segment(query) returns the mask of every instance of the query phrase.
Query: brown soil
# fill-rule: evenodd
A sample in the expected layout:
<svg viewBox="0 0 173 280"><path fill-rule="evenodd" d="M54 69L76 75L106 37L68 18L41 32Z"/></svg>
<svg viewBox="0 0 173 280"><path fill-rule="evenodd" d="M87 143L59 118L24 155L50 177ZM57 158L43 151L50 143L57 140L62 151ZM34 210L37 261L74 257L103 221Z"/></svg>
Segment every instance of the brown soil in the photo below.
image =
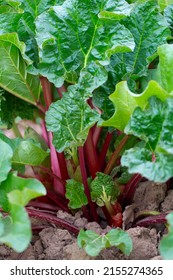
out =
<svg viewBox="0 0 173 280"><path fill-rule="evenodd" d="M105 249L95 258L88 256L83 250L78 248L76 241L76 236L64 229L58 228L52 224L45 224L45 228L37 234L33 236L32 242L25 252L18 254L11 249L3 245L0 245L0 259L17 260L75 260L87 260L91 259L108 260L116 260L120 259L127 260L140 260L161 259L158 250L158 245L161 238L165 231L164 225L154 225L147 228L141 227L131 227L134 220L141 211L146 210L154 210L164 212L173 210L173 190L167 191L166 184L158 184L147 181L140 183L135 194L134 201L132 205L127 206L123 214L123 229L127 231L131 237L133 242L133 249L130 256L126 256L120 252L117 248L113 247L110 249ZM58 217L64 219L79 228L91 229L98 233L102 233L108 230L109 226L104 229L101 228L97 223L93 222L88 223L86 219L81 217L81 212L77 213L73 216L67 213L60 211L57 214ZM39 225L40 221L33 219L31 223Z"/></svg>

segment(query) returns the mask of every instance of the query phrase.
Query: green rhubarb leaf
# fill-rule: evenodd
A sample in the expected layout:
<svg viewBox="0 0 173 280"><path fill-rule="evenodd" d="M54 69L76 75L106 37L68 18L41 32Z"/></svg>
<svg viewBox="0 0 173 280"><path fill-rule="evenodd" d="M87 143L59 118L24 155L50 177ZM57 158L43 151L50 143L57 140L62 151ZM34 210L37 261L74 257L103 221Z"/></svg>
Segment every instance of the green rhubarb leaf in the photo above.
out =
<svg viewBox="0 0 173 280"><path fill-rule="evenodd" d="M104 67L101 66L97 63L91 62L87 67L82 70L81 69L80 76L78 82L78 83L80 87L80 91L83 90L83 94L87 97L92 96L92 92L96 89L98 88L106 82L108 77L107 72Z"/></svg>
<svg viewBox="0 0 173 280"><path fill-rule="evenodd" d="M9 215L5 217L0 216L0 226L1 230L0 235L0 242L12 247L15 251L20 252L24 251L28 246L31 240L31 227L30 220L24 206L26 206L30 200L34 199L38 197L46 194L46 191L42 183L35 179L26 179L18 177L15 173L9 173L7 179L1 183L0 188L0 206L4 211L9 212Z"/></svg>
<svg viewBox="0 0 173 280"><path fill-rule="evenodd" d="M12 151L11 147L2 140L0 138L0 182L4 181L6 179L9 172L11 168L11 160L13 155L13 151Z"/></svg>
<svg viewBox="0 0 173 280"><path fill-rule="evenodd" d="M166 44L158 47L159 63L157 70L156 76L156 80L158 80L159 84L169 93L173 91L173 77L172 73L173 69L173 45L170 45Z"/></svg>
<svg viewBox="0 0 173 280"><path fill-rule="evenodd" d="M152 152L159 151L173 155L173 141L172 137L173 129L171 123L173 107L173 98L167 98L163 103L159 98L152 96L149 101L149 108L146 108L143 112L141 108L136 108L128 124L125 129L125 133L132 134L145 141L148 145Z"/></svg>
<svg viewBox="0 0 173 280"><path fill-rule="evenodd" d="M118 248L122 252L126 255L129 255L131 253L133 245L132 242L131 238L128 234L128 233L123 230L119 229L112 229L106 234L106 238L109 240L110 246L114 246Z"/></svg>
<svg viewBox="0 0 173 280"><path fill-rule="evenodd" d="M171 213L167 215L166 218L167 219L169 228L168 229L168 234L164 236L160 242L159 247L159 251L163 259L168 260L173 260L173 245L172 247L173 241L173 213Z"/></svg>
<svg viewBox="0 0 173 280"><path fill-rule="evenodd" d="M165 114L166 116L166 110L168 110L168 107L167 102L162 102L158 99L156 97L152 97L149 101L150 106L143 111L140 107L137 107L133 113L129 122L125 129L125 133L128 134L132 134L148 143L148 144L152 151L155 151L156 147L158 144L158 142L162 136L162 134L167 131L163 131L165 121L167 124Z"/></svg>
<svg viewBox="0 0 173 280"><path fill-rule="evenodd" d="M106 249L106 241L105 237L106 236L100 235L91 230L87 230L85 231L82 229L81 229L78 235L77 239L77 243L79 247L80 248L84 249L87 254L91 256L97 256L105 247Z"/></svg>
<svg viewBox="0 0 173 280"><path fill-rule="evenodd" d="M61 152L69 148L81 146L83 145L87 137L90 128L99 120L100 116L95 110L92 110L86 101L88 94L86 94L87 90L85 92L83 87L80 88L80 85L70 86L67 93L64 93L63 98L51 104L46 114L46 124L48 131L54 132L53 139L53 143L57 151Z"/></svg>
<svg viewBox="0 0 173 280"><path fill-rule="evenodd" d="M103 206L108 203L114 203L116 200L119 194L119 189L116 187L114 182L111 176L105 174L100 172L98 172L96 177L91 183L91 197L92 201L95 201L99 206Z"/></svg>
<svg viewBox="0 0 173 280"><path fill-rule="evenodd" d="M159 183L165 182L173 176L173 156L161 153L156 152L153 154L149 148L143 147L135 147L128 150L124 153L124 154L121 159L121 164L124 166L128 167L128 172L132 174L138 173L149 180L156 182L161 182ZM157 159L154 163L153 158L153 157Z"/></svg>
<svg viewBox="0 0 173 280"><path fill-rule="evenodd" d="M33 1L27 0L19 0L20 4L21 2L21 7L25 12L30 14L35 18L46 10L50 8L52 6L56 4L60 4L64 2L65 1L59 0L37 0Z"/></svg>
<svg viewBox="0 0 173 280"><path fill-rule="evenodd" d="M170 36L170 31L166 20L163 15L159 12L158 7L157 1L153 0L149 0L147 1L138 1L135 3L130 15L130 16L122 20L122 23L129 29L133 36L135 41L135 47L134 52L115 55L114 61L115 67L115 72L117 67L118 61L121 63L122 75L129 76L134 79L146 75L148 71L148 67L149 63L153 60L153 56L157 51L157 47L162 44L166 43L167 37Z"/></svg>
<svg viewBox="0 0 173 280"><path fill-rule="evenodd" d="M130 91L130 89L129 89L126 81L121 81L123 82L118 83L116 87L116 89L114 93L110 95L110 99L113 103L115 107L115 111L114 115L108 120L106 121L102 121L99 123L103 126L111 126L122 131L123 131L129 120L135 108L138 106L144 109L148 103L148 99L152 96L156 96L162 100L165 100L168 95L168 94L158 83L154 81L149 81L148 85L144 91L140 94L136 94Z"/></svg>
<svg viewBox="0 0 173 280"><path fill-rule="evenodd" d="M22 140L21 138L9 138L3 133L4 132L0 130L0 139L10 146L13 152L14 152L14 151L20 143Z"/></svg>
<svg viewBox="0 0 173 280"><path fill-rule="evenodd" d="M84 192L84 188L83 184L72 179L68 180L67 179L66 190L66 197L69 201L69 202L68 206L72 209L78 209L82 207L83 206L88 204L88 201L86 196Z"/></svg>
<svg viewBox="0 0 173 280"><path fill-rule="evenodd" d="M13 151L13 155L11 161L12 164L27 165L37 166L41 164L49 155L49 151L48 148L42 139L41 140L39 136L35 131L35 134L33 130L29 129L28 134L30 130L30 134L26 137L33 137L31 138L25 139L17 138L11 139L4 135L4 134L0 133L0 139L2 140L10 146Z"/></svg>
<svg viewBox="0 0 173 280"><path fill-rule="evenodd" d="M4 3L4 5L0 4L0 34L15 32L17 30L18 24L22 16L22 11L18 11L13 7Z"/></svg>
<svg viewBox="0 0 173 280"><path fill-rule="evenodd" d="M39 70L41 75L45 76L59 88L65 80L72 83L76 82L77 79L81 70L86 67L91 63L96 61L103 65L108 64L112 54L116 53L133 51L134 47L134 41L132 36L128 29L116 21L112 25L112 21L105 21L98 17L99 13L109 6L109 11L115 11L119 1L110 1L110 7L106 0L93 1L93 0L86 1L74 0L71 1L65 0L62 6L56 6L52 7L47 11L41 14L36 21L36 26L37 34L36 38L39 48L39 55L40 59Z"/></svg>
<svg viewBox="0 0 173 280"><path fill-rule="evenodd" d="M33 60L38 63L38 49L35 38L35 22L34 24L35 17L32 16L27 9L26 10L22 10L19 5L22 3L17 2L7 1L6 0L7 4L1 5L0 8L0 33L4 34L7 33L12 33L16 32L18 34L20 41L21 41L25 42L26 46L25 52L26 53L31 60L28 62L32 63L31 62L32 59ZM35 1L30 2L31 7L33 2L34 3L36 2ZM10 5L14 3L16 5ZM23 5L22 8L25 8ZM28 1L24 1L25 3Z"/></svg>
<svg viewBox="0 0 173 280"><path fill-rule="evenodd" d="M41 164L49 154L49 152L42 149L39 144L37 144L34 140L30 139L28 139L20 142L20 143L16 148L13 155L12 162L14 164L29 165L33 166L37 166Z"/></svg>
<svg viewBox="0 0 173 280"><path fill-rule="evenodd" d="M119 20L127 16L129 16L132 8L132 5L130 5L124 0L121 0L117 1L107 1L106 6L105 5L104 10L99 13L99 16L100 18L109 19Z"/></svg>
<svg viewBox="0 0 173 280"><path fill-rule="evenodd" d="M15 173L9 173L9 174L6 180L1 183L0 188L0 204L2 208L6 211L8 211L11 209L11 205L18 205L23 207L27 205L30 200L46 194L46 191L42 183L35 179L30 179L22 178L18 177Z"/></svg>
<svg viewBox="0 0 173 280"><path fill-rule="evenodd" d="M144 177L152 181L160 182L164 182L173 176L173 153L172 124L173 98L168 98L163 102L155 97L151 97L149 101L150 106L143 111L140 107L136 108L125 130L126 134L132 134L144 141L133 148L126 151L123 155L121 159L121 165L128 167L129 173L140 173Z"/></svg>
<svg viewBox="0 0 173 280"><path fill-rule="evenodd" d="M26 0L20 0L21 6L23 10L23 12L22 17L19 23L18 28L19 29L15 30L18 34L21 41L24 41L26 45L26 53L33 62L33 65L28 65L27 70L36 74L38 71L32 66L36 67L38 66L39 60L38 48L37 43L35 37L35 33L36 29L35 20L38 16L53 5L58 4L62 4L60 3L64 1L56 0L38 0L34 1Z"/></svg>
<svg viewBox="0 0 173 280"><path fill-rule="evenodd" d="M6 34L0 35L0 58L1 62L0 67L0 86L9 92L18 97L32 104L36 104L37 100L39 99L40 89L40 85L38 77L27 73L26 67L26 63L22 57L21 53L24 53L25 51L24 43L19 42L17 34L14 33L10 34Z"/></svg>
<svg viewBox="0 0 173 280"><path fill-rule="evenodd" d="M48 146L46 142L41 135L32 128L31 127L27 127L29 128L26 128L24 136L24 139L30 139L34 140L34 142L38 144L39 142L39 144L43 151L44 150L46 153L48 150Z"/></svg>
<svg viewBox="0 0 173 280"><path fill-rule="evenodd" d="M30 221L25 209L22 207L18 205L12 205L10 213L12 215L4 217L0 217L0 227L3 227L3 233L0 234L0 242L3 243L12 248L17 252L19 253L25 250L28 246L31 240L32 233L31 228Z"/></svg>
<svg viewBox="0 0 173 280"><path fill-rule="evenodd" d="M103 235L104 234L100 235L91 230L86 230L85 232L82 228L79 233L77 240L77 243L79 247L84 249L88 255L93 256L97 256L102 250L106 248L110 248L113 246L115 246L123 252L124 254L129 255L132 249L132 241L130 237L127 233L122 230L118 229L114 229L110 230L107 234Z"/></svg>

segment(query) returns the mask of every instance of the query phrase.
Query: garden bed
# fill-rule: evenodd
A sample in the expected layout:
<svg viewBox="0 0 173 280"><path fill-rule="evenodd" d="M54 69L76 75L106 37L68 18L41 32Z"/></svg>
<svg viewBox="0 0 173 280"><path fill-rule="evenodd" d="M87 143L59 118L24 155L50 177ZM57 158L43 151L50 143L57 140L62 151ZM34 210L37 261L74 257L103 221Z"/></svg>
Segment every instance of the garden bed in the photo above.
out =
<svg viewBox="0 0 173 280"><path fill-rule="evenodd" d="M158 246L161 238L166 232L165 224L155 224L145 227L137 226L133 227L134 222L140 211L146 210L165 212L163 213L173 210L173 190L170 189L167 193L167 188L166 184L158 184L146 181L139 184L135 195L133 204L127 206L123 214L123 227L128 232L132 239L133 243L133 249L129 256L127 256L120 252L117 248L113 247L109 249L105 249L96 257L90 257L83 250L78 247L75 235L66 229L58 228L53 224L50 224L34 218L32 218L32 225L45 227L38 233L33 235L32 241L29 247L24 252L19 254L3 245L0 246L0 259L17 260L42 260L40 259L49 260L78 260L76 259L85 260L93 259L106 260L117 260L121 259L126 260L140 260L161 259L158 250ZM100 234L110 229L110 226L103 225L104 229L103 229L95 222L88 223L86 219L81 217L81 212L78 212L74 215L69 214L59 210L56 216L68 222L78 228L90 229Z"/></svg>

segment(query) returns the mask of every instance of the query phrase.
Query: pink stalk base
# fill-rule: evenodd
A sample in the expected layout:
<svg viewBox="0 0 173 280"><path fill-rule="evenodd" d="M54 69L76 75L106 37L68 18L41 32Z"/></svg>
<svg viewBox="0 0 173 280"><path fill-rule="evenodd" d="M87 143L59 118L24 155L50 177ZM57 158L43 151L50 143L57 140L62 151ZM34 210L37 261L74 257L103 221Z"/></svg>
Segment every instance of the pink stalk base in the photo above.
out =
<svg viewBox="0 0 173 280"><path fill-rule="evenodd" d="M79 153L79 159L81 171L82 177L83 182L85 190L85 193L87 197L88 201L91 211L91 215L92 215L94 220L97 221L98 221L98 216L96 210L95 205L92 201L91 199L89 187L87 178L87 174L85 166L84 154L83 147L79 147L78 149Z"/></svg>

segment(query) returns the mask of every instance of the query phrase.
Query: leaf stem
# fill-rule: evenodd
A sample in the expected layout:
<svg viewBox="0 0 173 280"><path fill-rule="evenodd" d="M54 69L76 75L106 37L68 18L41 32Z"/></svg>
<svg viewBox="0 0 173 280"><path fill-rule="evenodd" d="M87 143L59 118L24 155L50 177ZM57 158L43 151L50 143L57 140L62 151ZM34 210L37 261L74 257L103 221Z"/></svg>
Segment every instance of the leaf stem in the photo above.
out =
<svg viewBox="0 0 173 280"><path fill-rule="evenodd" d="M46 173L49 174L49 175L57 180L65 186L66 185L66 181L62 179L55 174L50 170L47 168L43 166L40 166L38 167Z"/></svg>
<svg viewBox="0 0 173 280"><path fill-rule="evenodd" d="M102 149L100 153L99 159L100 169L102 171L104 167L105 163L106 155L112 139L113 134L108 132L105 139Z"/></svg>
<svg viewBox="0 0 173 280"><path fill-rule="evenodd" d="M61 219L52 214L48 213L46 213L43 211L32 209L26 208L27 211L30 217L34 217L45 220L58 226L62 228L64 228L68 230L77 235L79 231L79 229L73 225L64 220Z"/></svg>
<svg viewBox="0 0 173 280"><path fill-rule="evenodd" d="M62 178L60 166L57 153L55 148L53 144L52 145L52 141L53 137L51 132L49 132L48 135L49 139L49 143L51 159L51 166L52 172L54 175L55 173L57 177ZM58 180L54 178L54 189L56 193L59 193L65 195L65 188L63 184Z"/></svg>
<svg viewBox="0 0 173 280"><path fill-rule="evenodd" d="M93 136L93 143L95 147L97 146L101 132L102 131L102 127L97 127L97 125L94 129Z"/></svg>
<svg viewBox="0 0 173 280"><path fill-rule="evenodd" d="M88 201L91 211L91 213L95 221L98 221L98 216L96 211L95 204L92 202L89 188L86 169L85 165L84 154L84 152L83 147L79 147L78 149L79 153L79 159L81 171L82 177L83 182L85 191Z"/></svg>
<svg viewBox="0 0 173 280"><path fill-rule="evenodd" d="M64 86L66 85L63 85L59 88L57 88L57 92L58 92L60 98L62 98L63 97L63 93L67 91L66 87Z"/></svg>
<svg viewBox="0 0 173 280"><path fill-rule="evenodd" d="M36 106L42 114L43 115L45 115L46 109L39 101L38 103L37 101Z"/></svg>
<svg viewBox="0 0 173 280"><path fill-rule="evenodd" d="M167 223L166 215L169 213L162 213L162 214L150 216L142 219L136 222L133 226L134 227L138 226L142 227L146 227L153 224L160 224Z"/></svg>
<svg viewBox="0 0 173 280"><path fill-rule="evenodd" d="M115 150L106 166L105 170L104 171L105 174L110 174L110 173L112 170L117 160L122 149L126 143L129 138L129 135L125 135Z"/></svg>
<svg viewBox="0 0 173 280"><path fill-rule="evenodd" d="M84 146L85 156L87 160L87 165L89 169L91 175L93 179L95 178L96 174L99 170L99 166L98 157L96 150L94 146L92 135L91 128L90 130L87 139Z"/></svg>
<svg viewBox="0 0 173 280"><path fill-rule="evenodd" d="M122 198L119 199L122 201L123 206L125 206L131 203L132 203L135 192L138 185L142 178L143 177L139 174L134 174L133 176L126 185L125 188L125 190L122 195Z"/></svg>
<svg viewBox="0 0 173 280"><path fill-rule="evenodd" d="M52 96L52 85L48 80L46 77L41 76L40 79L41 85L43 90L44 98L46 106L46 109L47 111L52 102L53 101Z"/></svg>

